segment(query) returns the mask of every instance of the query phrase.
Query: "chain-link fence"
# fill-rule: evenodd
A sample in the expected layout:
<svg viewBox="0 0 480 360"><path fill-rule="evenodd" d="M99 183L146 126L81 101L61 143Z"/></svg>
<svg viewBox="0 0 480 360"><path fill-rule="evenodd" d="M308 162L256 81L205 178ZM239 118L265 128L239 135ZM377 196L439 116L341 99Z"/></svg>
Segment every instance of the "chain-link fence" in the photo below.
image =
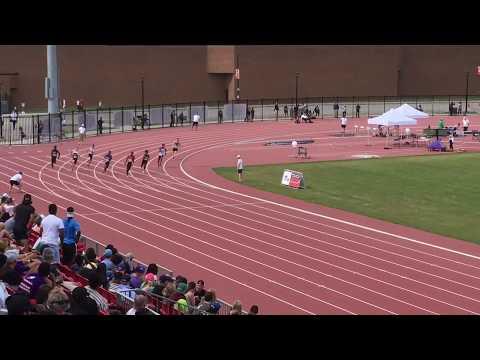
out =
<svg viewBox="0 0 480 360"><path fill-rule="evenodd" d="M230 102L204 102L150 105L146 105L142 108L136 105L118 108L104 108L64 111L59 114L29 114L25 115L3 114L0 118L0 143L12 145L17 144L33 144L59 141L78 137L80 125L85 126L87 137L122 132L147 130L152 128L181 127L191 126L194 115L199 115L201 124L208 124L228 122L275 120L291 120L294 116L294 108L298 101L299 109L310 110L316 119L339 117L345 114L348 118L377 116L391 109L405 103L433 115L453 115L480 114L480 96L470 96L467 100L464 94L453 96L363 97L331 97L247 100L241 100Z"/></svg>

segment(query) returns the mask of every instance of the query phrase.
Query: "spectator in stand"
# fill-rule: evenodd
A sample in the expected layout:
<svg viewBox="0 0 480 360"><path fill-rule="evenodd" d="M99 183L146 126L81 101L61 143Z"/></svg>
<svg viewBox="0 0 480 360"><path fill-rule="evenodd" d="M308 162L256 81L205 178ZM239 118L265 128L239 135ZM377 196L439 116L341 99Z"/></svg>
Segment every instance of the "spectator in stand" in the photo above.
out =
<svg viewBox="0 0 480 360"><path fill-rule="evenodd" d="M173 280L171 279L170 279L165 282L165 286L163 290L162 296L166 298L170 298L176 291Z"/></svg>
<svg viewBox="0 0 480 360"><path fill-rule="evenodd" d="M89 280L89 285L84 288L86 288L88 292L90 297L95 301L100 311L105 312L109 311L108 310L108 303L106 299L97 291L101 284L101 280L99 276L96 272L95 272L90 275Z"/></svg>
<svg viewBox="0 0 480 360"><path fill-rule="evenodd" d="M133 264L134 255L130 252L126 254L123 260L123 262L121 266L122 270L127 274L131 274L132 273L134 268L134 262Z"/></svg>
<svg viewBox="0 0 480 360"><path fill-rule="evenodd" d="M136 295L135 299L134 300L134 306L125 314L128 315L135 315L142 310L146 308L148 301L147 297L143 295Z"/></svg>
<svg viewBox="0 0 480 360"><path fill-rule="evenodd" d="M63 263L69 267L72 263L74 258L77 251L77 244L81 236L80 225L74 217L74 207L67 207L67 218L63 220L64 229L65 235L62 248L63 252Z"/></svg>
<svg viewBox="0 0 480 360"><path fill-rule="evenodd" d="M160 296L163 296L163 291L165 287L165 284L163 283L159 283L155 285L151 292L152 294Z"/></svg>
<svg viewBox="0 0 480 360"><path fill-rule="evenodd" d="M68 311L70 308L70 301L68 296L61 287L57 287L50 291L48 296L47 303L47 307L51 315L69 315Z"/></svg>
<svg viewBox="0 0 480 360"><path fill-rule="evenodd" d="M133 307L129 310L127 311L127 315L136 315L137 311L139 311L145 309L147 305L148 301L147 297L144 295L136 295L133 303Z"/></svg>
<svg viewBox="0 0 480 360"><path fill-rule="evenodd" d="M33 249L41 237L41 225L42 217L38 215L34 215L32 224L28 237L28 249Z"/></svg>
<svg viewBox="0 0 480 360"><path fill-rule="evenodd" d="M156 276L158 275L158 266L155 264L149 264L146 271L146 274L148 274L150 273Z"/></svg>
<svg viewBox="0 0 480 360"><path fill-rule="evenodd" d="M206 312L210 313L210 310L213 303L213 296L211 292L206 292L205 296L201 298L200 304L198 305L197 310L201 312Z"/></svg>
<svg viewBox="0 0 480 360"><path fill-rule="evenodd" d="M30 301L27 295L22 293L18 293L12 295L6 299L6 306L8 311L8 315L17 315L15 316L24 315L30 315L32 308Z"/></svg>
<svg viewBox="0 0 480 360"><path fill-rule="evenodd" d="M71 310L71 315L98 315L99 312L97 303L90 297L88 292L85 288L81 287L77 287L72 291Z"/></svg>
<svg viewBox="0 0 480 360"><path fill-rule="evenodd" d="M249 315L257 315L258 313L258 306L256 305L252 305L248 314Z"/></svg>
<svg viewBox="0 0 480 360"><path fill-rule="evenodd" d="M98 260L97 262L96 257L95 250L92 248L88 248L85 253L85 265L79 270L78 274L88 279L90 275L91 274L95 272L98 267Z"/></svg>
<svg viewBox="0 0 480 360"><path fill-rule="evenodd" d="M180 275L177 275L175 278L175 286L178 286L178 284L183 283L185 283L187 286L188 282L187 280L184 276Z"/></svg>
<svg viewBox="0 0 480 360"><path fill-rule="evenodd" d="M0 279L0 311L7 308L6 307L5 302L6 300L9 296L8 292L6 288L6 284L4 283L2 279ZM6 263L6 257L4 254L0 254L0 269L4 268L3 267Z"/></svg>
<svg viewBox="0 0 480 360"><path fill-rule="evenodd" d="M33 306L35 314L44 314L48 312L47 303L48 297L50 292L53 288L46 284L42 284L39 288L36 294L35 299L35 305Z"/></svg>
<svg viewBox="0 0 480 360"><path fill-rule="evenodd" d="M54 250L54 263L59 265L60 261L60 246L64 239L64 225L63 220L56 216L58 208L55 204L50 204L48 208L49 215L45 217L42 221L41 225L42 229L42 238L41 242Z"/></svg>
<svg viewBox="0 0 480 360"><path fill-rule="evenodd" d="M212 294L212 303L211 307L210 312L214 314L217 314L220 309L221 305L217 300L216 296L216 292L214 289L210 289L206 292Z"/></svg>
<svg viewBox="0 0 480 360"><path fill-rule="evenodd" d="M143 266L137 266L131 275L130 286L133 288L140 288L143 282L145 274L145 267Z"/></svg>
<svg viewBox="0 0 480 360"><path fill-rule="evenodd" d="M157 280L157 276L152 273L147 273L145 276L144 281L141 286L141 289L146 292L151 292L153 289L155 285Z"/></svg>
<svg viewBox="0 0 480 360"><path fill-rule="evenodd" d="M230 311L230 315L242 315L242 305L240 301L238 300L236 300L232 306L232 310Z"/></svg>
<svg viewBox="0 0 480 360"><path fill-rule="evenodd" d="M123 256L118 253L116 253L112 255L111 259L113 266L113 267L112 271L114 272L122 270L122 265L124 260ZM113 278L113 273L112 276Z"/></svg>
<svg viewBox="0 0 480 360"><path fill-rule="evenodd" d="M5 222L4 221L5 229L12 238L13 238L14 234L15 218L16 217L12 216Z"/></svg>
<svg viewBox="0 0 480 360"><path fill-rule="evenodd" d="M33 214L36 212L32 205L32 199L30 194L25 194L22 203L15 208L15 212L13 232L16 243L22 246L24 246L27 239L27 231L33 219Z"/></svg>
<svg viewBox="0 0 480 360"><path fill-rule="evenodd" d="M1 272L0 279L1 280L10 288L16 292L18 290L18 286L21 284L22 280L22 276L17 272L4 266L4 268Z"/></svg>
<svg viewBox="0 0 480 360"><path fill-rule="evenodd" d="M73 272L78 273L82 268L85 264L85 261L84 256L80 255L82 254L77 254L74 259L73 263L70 268Z"/></svg>
<svg viewBox="0 0 480 360"><path fill-rule="evenodd" d="M127 291L131 291L132 293L134 289L129 286L130 279L130 275L125 275L121 272L115 272L114 275L112 282L111 282L109 287L109 291L114 292L119 292L124 293Z"/></svg>
<svg viewBox="0 0 480 360"><path fill-rule="evenodd" d="M22 282L18 287L27 294L28 294L31 299L35 298L39 289L43 285L47 285L53 288L55 283L49 278L50 272L50 263L42 262L38 268L38 272L29 275L24 278Z"/></svg>
<svg viewBox="0 0 480 360"><path fill-rule="evenodd" d="M101 264L104 264L106 268L106 272L107 278L112 278L113 276L113 272L114 266L112 261L111 260L113 253L111 249L106 249L104 253L104 258L101 262Z"/></svg>
<svg viewBox="0 0 480 360"><path fill-rule="evenodd" d="M104 254L100 259L100 263L101 262L105 259L105 251L107 250L111 250L111 255L112 255L118 252L112 244L108 244L105 249Z"/></svg>
<svg viewBox="0 0 480 360"><path fill-rule="evenodd" d="M9 244L12 242L13 242L13 240L8 232L5 228L5 224L2 222L0 222L0 242L3 242L8 245Z"/></svg>
<svg viewBox="0 0 480 360"><path fill-rule="evenodd" d="M171 300L175 302L176 302L181 299L185 299L186 301L185 295L184 295L187 289L187 284L183 282L181 282L177 285L176 290L170 297Z"/></svg>
<svg viewBox="0 0 480 360"><path fill-rule="evenodd" d="M104 263L100 263L98 266L98 267L95 272L99 276L100 286L106 289L108 289L109 283L109 279L107 275L107 272L106 267ZM113 274L112 272L112 276L113 278Z"/></svg>
<svg viewBox="0 0 480 360"><path fill-rule="evenodd" d="M205 296L206 292L204 288L204 281L202 280L198 280L197 283L194 295L195 295L195 304L197 305L199 304L201 299Z"/></svg>
<svg viewBox="0 0 480 360"><path fill-rule="evenodd" d="M185 298L187 302L187 305L191 307L192 308L196 305L195 300L195 295L196 283L194 282L189 282L188 285L187 290L185 294Z"/></svg>

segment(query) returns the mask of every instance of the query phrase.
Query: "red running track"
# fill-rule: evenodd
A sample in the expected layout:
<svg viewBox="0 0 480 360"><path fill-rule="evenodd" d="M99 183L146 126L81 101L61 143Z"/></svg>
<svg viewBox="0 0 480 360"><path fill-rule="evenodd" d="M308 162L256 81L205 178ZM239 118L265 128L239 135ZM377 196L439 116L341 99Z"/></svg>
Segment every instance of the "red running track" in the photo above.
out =
<svg viewBox="0 0 480 360"><path fill-rule="evenodd" d="M384 139L369 139L364 136L338 138L338 123L330 119L312 124L278 123L274 122L208 125L195 132L188 128L163 129L91 138L79 147L81 156L79 165L73 172L68 154L77 142L60 143L62 155L57 167L51 169L49 159L51 145L0 148L2 183L6 184L15 170L23 169L25 190L33 194L35 207L45 214L49 202L56 202L63 211L69 206L74 206L85 234L104 243L112 243L123 251L133 251L142 262L155 262L191 279L204 279L208 287L215 288L222 299L229 302L240 299L246 308L257 303L264 314L480 314L480 246L428 233L256 190L218 177L211 169L216 166L235 166L235 154L241 153L247 167L252 164L295 161L289 147L262 145L267 140L315 138L315 143L308 147L313 160L345 159L357 154L372 154L383 156L425 154L425 148L384 150ZM169 155L161 168L157 168L158 146L165 142L169 150L176 137L180 137L181 149L175 160ZM131 150L138 156L131 177L125 174L124 159ZM147 147L153 155L145 173L139 168L140 156ZM470 151L480 151L480 143L467 138L455 144ZM112 150L114 159L108 173L103 173L102 157L107 150ZM87 150L92 141L96 144L97 153L91 166L87 165ZM348 125L366 125L366 119L361 119ZM474 118L473 126L480 124L480 119Z"/></svg>

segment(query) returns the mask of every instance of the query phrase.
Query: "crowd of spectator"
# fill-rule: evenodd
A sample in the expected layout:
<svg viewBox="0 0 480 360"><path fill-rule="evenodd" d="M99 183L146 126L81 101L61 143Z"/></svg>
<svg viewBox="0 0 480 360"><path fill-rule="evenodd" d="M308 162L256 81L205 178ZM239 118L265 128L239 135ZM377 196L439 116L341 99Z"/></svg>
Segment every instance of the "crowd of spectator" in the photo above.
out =
<svg viewBox="0 0 480 360"><path fill-rule="evenodd" d="M160 272L156 264L143 265L135 262L133 253L122 254L112 245L107 245L102 254L96 254L94 248L85 248L81 241L81 230L72 207L67 208L66 216L63 220L57 216L57 205L49 204L47 216L40 215L32 205L32 196L25 194L21 203L16 206L9 194L4 194L1 199L0 212L0 313L12 315L118 315L186 314L197 315L218 314L222 305L217 299L215 290L206 288L203 280L189 281L183 276ZM229 314L238 316L244 313L240 301L235 301ZM258 312L258 306L253 305L248 313L255 316Z"/></svg>

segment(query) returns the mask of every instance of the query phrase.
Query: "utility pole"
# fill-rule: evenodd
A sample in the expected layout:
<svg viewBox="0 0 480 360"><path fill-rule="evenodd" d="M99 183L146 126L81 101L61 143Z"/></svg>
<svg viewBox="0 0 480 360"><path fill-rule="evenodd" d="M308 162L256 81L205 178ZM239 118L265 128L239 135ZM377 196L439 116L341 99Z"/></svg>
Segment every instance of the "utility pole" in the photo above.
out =
<svg viewBox="0 0 480 360"><path fill-rule="evenodd" d="M465 108L464 115L466 115L468 111L468 102L469 84L469 72L467 72L466 75L466 89L465 104Z"/></svg>
<svg viewBox="0 0 480 360"><path fill-rule="evenodd" d="M295 102L297 111L298 113L298 85L299 75L300 75L297 71L296 76L296 89Z"/></svg>
<svg viewBox="0 0 480 360"><path fill-rule="evenodd" d="M59 109L58 76L57 53L57 49L56 45L47 45L47 77L45 80L45 96L48 100L48 113L55 114L59 114Z"/></svg>

